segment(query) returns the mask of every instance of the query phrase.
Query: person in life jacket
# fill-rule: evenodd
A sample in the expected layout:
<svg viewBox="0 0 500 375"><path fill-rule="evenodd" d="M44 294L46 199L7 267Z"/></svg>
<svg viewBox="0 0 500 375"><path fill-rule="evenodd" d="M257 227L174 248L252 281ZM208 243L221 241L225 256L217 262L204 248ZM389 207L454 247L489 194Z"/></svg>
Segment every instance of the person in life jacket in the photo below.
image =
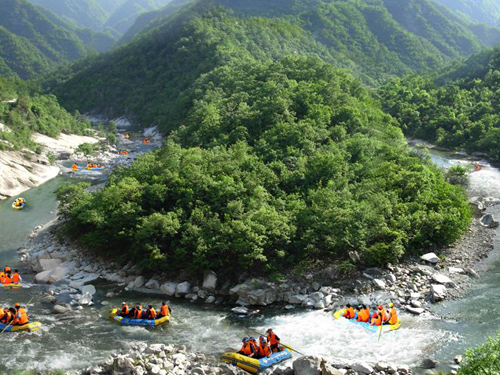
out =
<svg viewBox="0 0 500 375"><path fill-rule="evenodd" d="M73 171L74 170L77 170L78 168L78 166L75 162L72 166Z"/></svg>
<svg viewBox="0 0 500 375"><path fill-rule="evenodd" d="M249 337L245 337L243 340L243 344L238 354L242 354L249 357L254 357L256 353L255 352L254 346L250 343L250 339Z"/></svg>
<svg viewBox="0 0 500 375"><path fill-rule="evenodd" d="M121 306L121 310L119 314L120 316L124 317L128 317L130 312L129 309L128 304L124 302L122 302Z"/></svg>
<svg viewBox="0 0 500 375"><path fill-rule="evenodd" d="M11 308L10 309L6 308L3 309L4 315L3 317L0 321L0 323L5 324L9 324L13 318L13 315L12 310L15 314L15 309Z"/></svg>
<svg viewBox="0 0 500 375"><path fill-rule="evenodd" d="M156 317L156 312L152 305L148 305L148 309L146 310L144 314L143 319L155 319Z"/></svg>
<svg viewBox="0 0 500 375"><path fill-rule="evenodd" d="M16 269L15 268L14 274L12 276L12 282L14 283L18 283L22 281L22 277L19 275L19 271Z"/></svg>
<svg viewBox="0 0 500 375"><path fill-rule="evenodd" d="M4 272L2 271L0 271L0 283L3 284L6 276Z"/></svg>
<svg viewBox="0 0 500 375"><path fill-rule="evenodd" d="M3 324L4 324L3 322L5 318L6 314L8 310L9 309L4 308L0 308L0 323Z"/></svg>
<svg viewBox="0 0 500 375"><path fill-rule="evenodd" d="M258 353L258 358L265 358L270 357L270 356L272 353L267 341L265 337L264 336L260 336L259 340Z"/></svg>
<svg viewBox="0 0 500 375"><path fill-rule="evenodd" d="M369 322L370 318L370 312L368 308L364 305L360 307L358 313L357 318L356 320L360 322Z"/></svg>
<svg viewBox="0 0 500 375"><path fill-rule="evenodd" d="M12 273L12 268L9 266L5 266L4 271L6 274L11 273Z"/></svg>
<svg viewBox="0 0 500 375"><path fill-rule="evenodd" d="M136 319L141 319L142 317L142 303L137 303L134 309L134 314L133 318Z"/></svg>
<svg viewBox="0 0 500 375"><path fill-rule="evenodd" d="M379 315L381 315L382 323L384 324L388 319L387 314L385 310L382 305L378 305L377 308Z"/></svg>
<svg viewBox="0 0 500 375"><path fill-rule="evenodd" d="M266 332L267 334L267 339L270 345L270 348L272 352L277 352L281 351L280 346L279 348L280 339L273 331L270 327Z"/></svg>
<svg viewBox="0 0 500 375"><path fill-rule="evenodd" d="M166 301L163 301L159 312L156 318L159 319L167 316L170 315L171 311L172 311L170 307L168 306Z"/></svg>
<svg viewBox="0 0 500 375"><path fill-rule="evenodd" d="M3 283L4 284L10 284L12 283L12 279L10 275L10 273L7 273L5 276Z"/></svg>
<svg viewBox="0 0 500 375"><path fill-rule="evenodd" d="M353 319L355 316L355 312L353 308L350 304L346 304L346 307L344 313L343 312L342 316L348 319Z"/></svg>
<svg viewBox="0 0 500 375"><path fill-rule="evenodd" d="M393 325L397 323L398 321L398 316L395 308L393 303L389 303L388 324Z"/></svg>
<svg viewBox="0 0 500 375"><path fill-rule="evenodd" d="M378 312L377 311L373 313L370 325L371 326L375 325L376 326L381 326L382 324L382 315Z"/></svg>
<svg viewBox="0 0 500 375"><path fill-rule="evenodd" d="M15 311L15 316L12 325L23 325L28 323L29 322L29 318L26 311L23 307L21 307L19 303L16 303L15 306L16 310Z"/></svg>

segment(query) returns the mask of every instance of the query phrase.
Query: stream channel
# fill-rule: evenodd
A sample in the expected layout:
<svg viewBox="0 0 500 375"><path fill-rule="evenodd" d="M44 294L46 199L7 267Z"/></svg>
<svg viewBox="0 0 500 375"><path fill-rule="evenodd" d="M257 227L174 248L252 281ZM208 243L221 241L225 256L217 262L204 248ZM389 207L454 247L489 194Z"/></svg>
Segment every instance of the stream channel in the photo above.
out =
<svg viewBox="0 0 500 375"><path fill-rule="evenodd" d="M43 323L43 329L32 333L2 333L3 354L0 366L0 374L32 369L43 370L72 370L85 368L101 361L113 353L122 351L135 341L184 344L197 351L218 356L227 348L239 346L247 326L262 331L272 326L285 343L306 354L319 355L341 362L361 360L368 362L382 361L400 365L418 366L422 359L430 357L446 362L469 347L482 343L488 335L495 335L498 327L500 284L500 246L497 235L494 249L488 258L479 264L478 268L484 271L463 299L433 306L433 310L441 314L446 319L416 317L403 313L403 327L397 331L383 334L379 342L376 335L346 321L334 321L331 313L298 309L286 312L280 308L261 309L261 314L243 319L230 316L230 306L216 306L194 305L184 300L172 299L173 317L168 325L155 329L119 326L107 319L110 306L117 305L122 301L139 301L161 305L161 296L125 292L114 298L105 298L106 292L122 290L114 284L98 284L93 306L84 308L83 313L87 319L80 322L59 321L50 312L50 307L39 302L47 286L36 285L18 290L0 290L0 306L12 305L16 302L26 303L31 300L29 311L31 317ZM26 273L15 251L26 242L27 237L34 227L45 224L55 217L57 203L54 191L65 178L59 177L23 194L29 204L24 211L11 210L12 199L0 202L0 265L8 264L20 268L22 274ZM500 171L486 165L482 171L470 175L470 194L500 198ZM431 151L434 162L443 167L467 161L465 156ZM488 211L500 217L500 207L491 207ZM30 282L34 276L27 274L24 282ZM109 301L109 306L102 305L101 301Z"/></svg>

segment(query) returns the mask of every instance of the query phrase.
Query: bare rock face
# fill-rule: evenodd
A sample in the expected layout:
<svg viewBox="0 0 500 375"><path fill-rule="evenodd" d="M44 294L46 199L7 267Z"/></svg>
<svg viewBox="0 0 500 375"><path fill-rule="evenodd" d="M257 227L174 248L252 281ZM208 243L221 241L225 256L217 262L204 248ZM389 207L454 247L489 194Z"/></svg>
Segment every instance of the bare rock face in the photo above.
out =
<svg viewBox="0 0 500 375"><path fill-rule="evenodd" d="M295 375L321 375L321 365L323 361L322 357L312 356L306 356L297 359L293 363L293 368Z"/></svg>

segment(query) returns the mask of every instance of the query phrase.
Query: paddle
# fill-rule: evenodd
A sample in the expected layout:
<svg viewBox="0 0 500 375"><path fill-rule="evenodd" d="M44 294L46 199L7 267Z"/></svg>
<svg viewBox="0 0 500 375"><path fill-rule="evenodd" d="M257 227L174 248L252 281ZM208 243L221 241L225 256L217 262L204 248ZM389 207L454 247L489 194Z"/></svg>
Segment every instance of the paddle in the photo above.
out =
<svg viewBox="0 0 500 375"><path fill-rule="evenodd" d="M291 350L303 356L305 356L306 355L294 349L287 345L284 344L280 344L283 346L290 350ZM249 329L246 330L246 331L257 334L260 336L262 336L266 337L268 335L260 333L256 331Z"/></svg>
<svg viewBox="0 0 500 375"><path fill-rule="evenodd" d="M1 333L2 335L5 332L14 320L13 318L9 323L3 330ZM34 298L34 295L26 305L27 307L29 304Z"/></svg>

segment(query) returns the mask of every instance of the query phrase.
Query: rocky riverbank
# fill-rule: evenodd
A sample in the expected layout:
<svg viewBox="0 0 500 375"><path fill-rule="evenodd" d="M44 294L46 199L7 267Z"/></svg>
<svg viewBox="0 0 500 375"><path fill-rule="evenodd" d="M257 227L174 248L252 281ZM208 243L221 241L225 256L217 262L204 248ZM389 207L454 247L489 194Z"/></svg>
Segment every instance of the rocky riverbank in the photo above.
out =
<svg viewBox="0 0 500 375"><path fill-rule="evenodd" d="M182 346L158 344L134 343L127 353L114 355L104 362L74 373L80 375L92 375L96 374L111 375L179 375L189 374L206 375L248 375L248 373L234 366L222 363L218 358L188 351L186 347ZM262 374L285 375L363 375L368 374L387 375L391 374L400 375L412 374L408 367L400 367L384 363L369 364L360 362L349 364L332 363L321 357L311 356L305 356L289 361L291 366L283 365L267 370Z"/></svg>

